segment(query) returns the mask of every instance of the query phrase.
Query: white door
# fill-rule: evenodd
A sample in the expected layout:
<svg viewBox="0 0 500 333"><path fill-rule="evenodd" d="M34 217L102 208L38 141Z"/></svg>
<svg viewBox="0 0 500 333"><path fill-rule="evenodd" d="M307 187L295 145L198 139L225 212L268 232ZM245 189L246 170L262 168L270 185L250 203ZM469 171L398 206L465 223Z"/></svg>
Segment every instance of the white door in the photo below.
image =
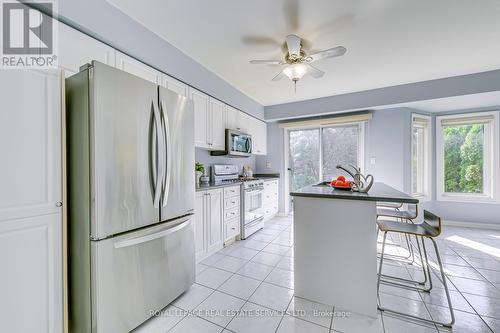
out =
<svg viewBox="0 0 500 333"><path fill-rule="evenodd" d="M149 81L159 85L161 84L161 72L158 71L135 59L120 52L116 51L116 67L119 69L142 78Z"/></svg>
<svg viewBox="0 0 500 333"><path fill-rule="evenodd" d="M58 64L60 68L64 69L66 77L79 72L79 67L94 60L96 60L111 66L115 66L115 50L107 45L80 32L58 21L52 21L57 22L59 29L59 45Z"/></svg>
<svg viewBox="0 0 500 333"><path fill-rule="evenodd" d="M175 92L180 95L189 98L188 86L185 84L167 75L163 74L162 77L162 85L170 90Z"/></svg>
<svg viewBox="0 0 500 333"><path fill-rule="evenodd" d="M238 110L227 105L226 106L226 113L225 117L226 123L226 128L229 129L235 130L239 130L239 126L238 121L239 112Z"/></svg>
<svg viewBox="0 0 500 333"><path fill-rule="evenodd" d="M0 98L2 105L0 112L0 149L2 156L0 167L0 304L1 330L7 332L61 332L63 312L62 299L62 241L61 142L61 71L5 70L0 74Z"/></svg>
<svg viewBox="0 0 500 333"><path fill-rule="evenodd" d="M208 96L192 88L190 94L193 101L194 108L195 126L195 146L201 148L210 148L209 132L209 113Z"/></svg>
<svg viewBox="0 0 500 333"><path fill-rule="evenodd" d="M210 108L211 140L211 146L210 144L212 150L225 150L225 105L221 102L210 97Z"/></svg>
<svg viewBox="0 0 500 333"><path fill-rule="evenodd" d="M208 251L210 252L222 248L223 241L222 224L223 226L222 205L222 194L224 190L220 189L213 190L207 191L208 197L207 201L208 209L207 221L208 235Z"/></svg>
<svg viewBox="0 0 500 333"><path fill-rule="evenodd" d="M207 212L205 207L206 203L205 204L207 195L206 192L196 192L195 201L195 207L194 228L195 250L195 255L197 259L202 257L206 252L207 248L206 243L206 228Z"/></svg>

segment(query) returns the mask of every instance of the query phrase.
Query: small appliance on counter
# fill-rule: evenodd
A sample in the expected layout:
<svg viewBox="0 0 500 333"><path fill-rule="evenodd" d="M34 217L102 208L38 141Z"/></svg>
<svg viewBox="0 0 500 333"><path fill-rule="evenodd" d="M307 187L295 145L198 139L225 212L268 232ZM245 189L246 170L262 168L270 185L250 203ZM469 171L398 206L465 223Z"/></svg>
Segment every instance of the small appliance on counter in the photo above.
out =
<svg viewBox="0 0 500 333"><path fill-rule="evenodd" d="M246 165L243 167L243 171L242 176L244 178L253 178L253 171L251 167L252 166Z"/></svg>

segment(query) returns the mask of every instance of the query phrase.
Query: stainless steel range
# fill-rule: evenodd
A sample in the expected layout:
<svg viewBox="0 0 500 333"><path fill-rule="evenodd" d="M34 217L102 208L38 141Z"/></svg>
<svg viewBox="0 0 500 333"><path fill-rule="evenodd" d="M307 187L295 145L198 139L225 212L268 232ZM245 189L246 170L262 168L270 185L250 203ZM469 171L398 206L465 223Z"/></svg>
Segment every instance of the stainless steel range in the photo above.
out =
<svg viewBox="0 0 500 333"><path fill-rule="evenodd" d="M245 239L260 229L264 227L263 196L264 182L262 179L254 178L243 178L239 176L239 167L236 165L224 165L214 164L211 169L212 181L216 184L243 182L241 196L243 199L241 205L241 232L241 239Z"/></svg>

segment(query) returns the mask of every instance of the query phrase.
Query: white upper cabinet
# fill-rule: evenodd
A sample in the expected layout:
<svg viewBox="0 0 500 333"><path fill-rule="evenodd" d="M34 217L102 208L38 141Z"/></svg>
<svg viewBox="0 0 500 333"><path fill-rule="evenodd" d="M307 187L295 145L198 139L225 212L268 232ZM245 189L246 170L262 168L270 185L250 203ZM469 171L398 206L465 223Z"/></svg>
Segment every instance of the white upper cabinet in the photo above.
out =
<svg viewBox="0 0 500 333"><path fill-rule="evenodd" d="M249 134L253 134L251 133L253 121L254 118L243 112L239 112L238 119L238 124L237 129L238 127L240 131Z"/></svg>
<svg viewBox="0 0 500 333"><path fill-rule="evenodd" d="M147 80L157 84L162 84L162 73L131 57L124 54L120 52L116 51L116 67L119 69Z"/></svg>
<svg viewBox="0 0 500 333"><path fill-rule="evenodd" d="M69 76L79 72L79 67L94 60L96 60L111 66L115 66L115 50L107 45L76 30L62 23L58 22L59 32L59 46L58 63L59 67L65 71L65 75Z"/></svg>
<svg viewBox="0 0 500 333"><path fill-rule="evenodd" d="M190 98L192 99L194 108L195 128L195 146L201 148L210 149L209 120L209 97L205 94L201 92L194 89L190 89Z"/></svg>
<svg viewBox="0 0 500 333"><path fill-rule="evenodd" d="M240 111L230 106L226 105L225 116L226 123L225 127L228 129L235 130L240 130L238 120Z"/></svg>
<svg viewBox="0 0 500 333"><path fill-rule="evenodd" d="M210 98L210 108L211 138L211 150L225 150L225 104L215 99Z"/></svg>
<svg viewBox="0 0 500 333"><path fill-rule="evenodd" d="M172 77L165 74L163 74L162 77L162 85L170 90L171 90L179 94L179 95L184 96L189 98L189 92L188 85L187 85L176 79Z"/></svg>
<svg viewBox="0 0 500 333"><path fill-rule="evenodd" d="M267 124L264 122L254 118L252 135L253 147L253 153L259 155L267 155Z"/></svg>

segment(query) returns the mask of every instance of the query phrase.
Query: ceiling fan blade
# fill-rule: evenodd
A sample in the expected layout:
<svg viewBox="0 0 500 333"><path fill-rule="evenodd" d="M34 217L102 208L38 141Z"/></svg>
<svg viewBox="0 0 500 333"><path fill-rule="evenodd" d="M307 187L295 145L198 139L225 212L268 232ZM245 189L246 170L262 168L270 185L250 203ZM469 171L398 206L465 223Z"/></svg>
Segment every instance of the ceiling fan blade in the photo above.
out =
<svg viewBox="0 0 500 333"><path fill-rule="evenodd" d="M314 78L320 78L326 73L309 64L306 64L307 68L307 73L313 77Z"/></svg>
<svg viewBox="0 0 500 333"><path fill-rule="evenodd" d="M279 65L283 63L281 60L250 60L250 63L253 64L258 64L275 65Z"/></svg>
<svg viewBox="0 0 500 333"><path fill-rule="evenodd" d="M291 34L286 37L286 41L289 55L294 55L298 56L300 55L301 43L301 38L295 35Z"/></svg>
<svg viewBox="0 0 500 333"><path fill-rule="evenodd" d="M285 75L283 71L279 72L272 80L273 81L278 81L282 79L284 76L285 78Z"/></svg>
<svg viewBox="0 0 500 333"><path fill-rule="evenodd" d="M307 57L307 61L310 62L314 62L322 59L336 57L341 56L345 54L347 50L344 46L338 46L333 48L324 50L310 55Z"/></svg>

